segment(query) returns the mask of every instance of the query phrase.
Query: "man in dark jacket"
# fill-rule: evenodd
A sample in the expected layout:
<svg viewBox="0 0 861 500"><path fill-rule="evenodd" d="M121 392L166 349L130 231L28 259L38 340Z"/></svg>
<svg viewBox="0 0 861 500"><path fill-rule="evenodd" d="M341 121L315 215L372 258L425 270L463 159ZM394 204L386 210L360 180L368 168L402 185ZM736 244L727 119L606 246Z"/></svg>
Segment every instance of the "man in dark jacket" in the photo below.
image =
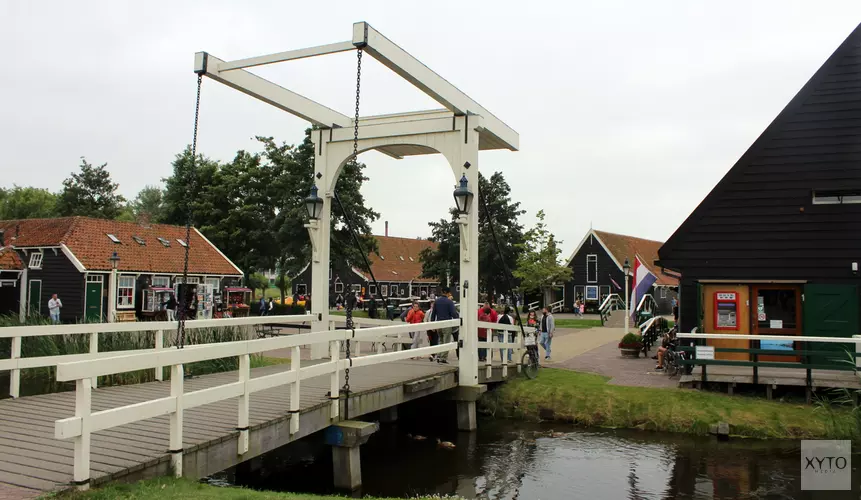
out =
<svg viewBox="0 0 861 500"><path fill-rule="evenodd" d="M442 296L438 297L435 301L431 314L431 321L444 321L454 319L458 319L459 315L454 303L451 299L449 290L444 287ZM452 334L453 328L447 327L439 330L439 343L442 344L450 343L452 340ZM438 354L437 361L441 363L448 363L447 359L448 351Z"/></svg>

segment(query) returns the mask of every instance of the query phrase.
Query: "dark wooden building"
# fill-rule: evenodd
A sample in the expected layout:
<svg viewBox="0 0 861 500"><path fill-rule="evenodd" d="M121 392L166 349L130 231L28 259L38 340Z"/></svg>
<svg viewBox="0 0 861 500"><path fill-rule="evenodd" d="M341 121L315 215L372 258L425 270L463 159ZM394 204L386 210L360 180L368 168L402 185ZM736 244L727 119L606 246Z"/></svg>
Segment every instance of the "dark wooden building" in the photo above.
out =
<svg viewBox="0 0 861 500"><path fill-rule="evenodd" d="M378 246L378 253L371 252L368 256L374 276L380 287L379 292L371 279L370 274L347 262L333 262L330 271L330 305L334 307L339 295L343 297L350 290L358 293L365 299L376 297L393 298L426 297L440 292L438 280L422 277L422 265L419 258L420 252L426 248L434 248L436 244L428 240L382 236L375 236ZM303 295L311 291L311 269L308 265L301 273L292 279L292 289L295 294Z"/></svg>
<svg viewBox="0 0 861 500"><path fill-rule="evenodd" d="M636 256L658 279L649 291L658 303L658 314L667 315L672 313L672 301L677 295L678 281L676 277L663 274L653 264L662 242L590 229L569 257L566 265L572 269L572 279L564 285L564 310L570 309L578 298L586 301L587 310L595 310L606 297L614 293L618 294L624 299L625 292L624 287L625 280L623 268L624 261L628 259L632 267Z"/></svg>
<svg viewBox="0 0 861 500"><path fill-rule="evenodd" d="M154 290L169 294L182 277L186 241L184 227L159 224L143 224L81 217L11 220L0 221L0 286L0 311L23 316L29 314L48 316L47 302L55 292L62 302L61 322L100 321L107 318L109 300L114 302L117 316L129 320L150 315L160 304L153 304ZM208 285L218 293L226 286L239 285L243 272L193 227L190 240L189 285ZM111 258L115 251L118 256L116 290L108 290L113 270ZM6 293L14 288L18 293Z"/></svg>
<svg viewBox="0 0 861 500"><path fill-rule="evenodd" d="M709 332L845 336L859 333L859 263L861 259L861 29L860 25L801 89L659 251L659 265L681 273L681 327L684 332L696 327ZM727 347L748 345L737 341L727 341Z"/></svg>

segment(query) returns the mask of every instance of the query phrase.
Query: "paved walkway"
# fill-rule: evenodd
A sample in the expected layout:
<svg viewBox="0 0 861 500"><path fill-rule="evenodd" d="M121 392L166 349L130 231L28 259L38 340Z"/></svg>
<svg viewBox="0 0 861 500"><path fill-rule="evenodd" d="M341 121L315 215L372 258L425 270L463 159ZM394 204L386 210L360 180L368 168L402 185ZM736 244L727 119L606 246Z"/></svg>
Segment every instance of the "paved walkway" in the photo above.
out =
<svg viewBox="0 0 861 500"><path fill-rule="evenodd" d="M672 388L678 386L678 377L670 378L664 372L655 370L656 360L642 357L635 359L621 357L617 344L623 333L623 328L596 327L589 329L558 329L552 343L552 360L546 364L551 367L598 374L611 377L610 384L643 387L667 387ZM657 351L651 350L650 357Z"/></svg>

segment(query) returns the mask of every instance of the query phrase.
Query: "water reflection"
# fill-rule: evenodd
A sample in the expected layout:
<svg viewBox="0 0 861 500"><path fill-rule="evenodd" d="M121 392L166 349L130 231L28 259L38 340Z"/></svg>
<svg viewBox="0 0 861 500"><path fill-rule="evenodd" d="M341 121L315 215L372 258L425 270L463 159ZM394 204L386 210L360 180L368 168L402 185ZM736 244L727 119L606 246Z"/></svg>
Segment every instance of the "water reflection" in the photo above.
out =
<svg viewBox="0 0 861 500"><path fill-rule="evenodd" d="M457 433L445 427L421 426L403 420L396 426L386 426L362 448L363 495L404 497L422 494L458 495L467 498L502 500L579 499L786 499L790 498L827 499L859 498L858 492L801 492L800 487L800 456L797 442L730 441L720 442L706 438L620 431L587 431L568 428L562 437L548 437L549 427L507 422L482 422L477 433ZM331 493L331 453L320 441L308 440L299 447L287 447L264 458L258 471L224 476L233 483L260 489ZM437 436L453 441L458 447L453 450L438 449L435 440ZM416 441L406 437L408 432L420 432L429 437L427 441ZM854 460L853 485L859 485L859 456Z"/></svg>

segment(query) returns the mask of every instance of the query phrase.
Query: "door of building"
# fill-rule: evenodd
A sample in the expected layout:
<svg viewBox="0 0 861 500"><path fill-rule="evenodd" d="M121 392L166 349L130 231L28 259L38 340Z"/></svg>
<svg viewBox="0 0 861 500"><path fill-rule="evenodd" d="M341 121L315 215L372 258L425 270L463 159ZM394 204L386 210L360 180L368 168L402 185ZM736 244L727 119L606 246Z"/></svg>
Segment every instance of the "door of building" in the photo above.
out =
<svg viewBox="0 0 861 500"><path fill-rule="evenodd" d="M88 322L102 322L103 283L101 275L87 277L85 297L85 317Z"/></svg>
<svg viewBox="0 0 861 500"><path fill-rule="evenodd" d="M702 300L704 333L741 334L750 334L749 289L748 285L716 284L706 284L702 286L703 293ZM750 347L750 340L738 340L708 339L707 344L717 347L746 349ZM749 361L750 357L747 353L725 352L715 352L715 359L728 360Z"/></svg>
<svg viewBox="0 0 861 500"><path fill-rule="evenodd" d="M803 349L804 345L798 345L790 338L802 334L802 289L800 285L788 284L760 284L752 285L751 298L754 317L752 318L753 334L760 335L783 335L789 337L784 341L767 340L758 341L759 348L764 349L789 351ZM797 356L767 355L759 355L757 361L770 362L800 362L801 358Z"/></svg>
<svg viewBox="0 0 861 500"><path fill-rule="evenodd" d="M859 332L859 290L857 286L847 285L829 285L809 284L804 286L804 297L803 310L804 314L803 329L803 335L808 336L837 337L850 338ZM815 350L834 351L833 357L811 359L813 363L839 366L850 366L854 364L846 351L854 351L853 347L847 344L816 343L810 344L810 348Z"/></svg>
<svg viewBox="0 0 861 500"><path fill-rule="evenodd" d="M28 315L40 315L41 311L41 292L42 284L41 280L29 280L28 307Z"/></svg>

